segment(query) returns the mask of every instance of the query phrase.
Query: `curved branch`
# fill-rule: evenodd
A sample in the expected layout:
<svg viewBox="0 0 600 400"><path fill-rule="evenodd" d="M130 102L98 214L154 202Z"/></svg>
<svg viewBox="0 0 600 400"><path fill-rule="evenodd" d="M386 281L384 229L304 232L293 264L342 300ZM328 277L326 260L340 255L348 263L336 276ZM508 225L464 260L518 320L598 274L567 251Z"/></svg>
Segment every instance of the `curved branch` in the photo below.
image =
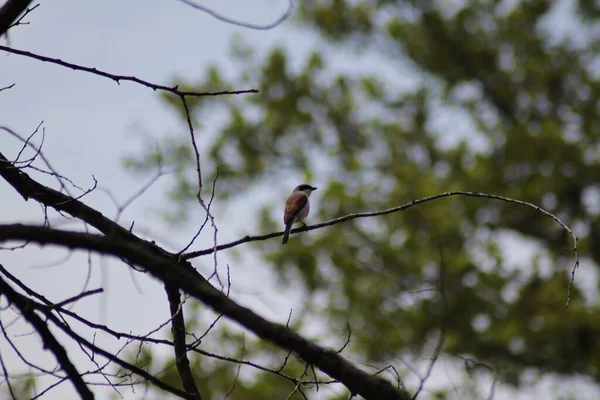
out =
<svg viewBox="0 0 600 400"><path fill-rule="evenodd" d="M178 287L193 297L201 301L215 311L238 323L262 339L294 352L306 362L316 366L329 376L345 385L354 394L360 395L369 400L408 400L408 394L398 390L389 382L377 376L372 376L356 367L334 351L316 345L283 325L270 322L247 308L240 306L211 285L188 263L169 255L150 251L144 246L114 237L72 232L43 227L16 225L0 225L0 241L17 240L26 240L40 244L53 244L75 249L84 249L114 256L141 267L163 282Z"/></svg>
<svg viewBox="0 0 600 400"><path fill-rule="evenodd" d="M374 212L361 212L349 214L345 216L317 224L293 229L291 234L314 230L355 219L372 217L385 215L405 210L414 206L442 198L454 196L461 196L485 198L497 200L529 207L552 219L566 231L571 237L573 241L573 246L566 249L575 253L577 263L577 245L578 239L571 229L555 215L532 203L492 194L474 192L458 191L451 191L438 194L415 200L409 203L388 209ZM285 233L283 231L255 236L246 236L238 240L202 250L182 254L182 258L189 260L201 256L212 254L213 252L228 249L247 242L261 241L272 238L281 236Z"/></svg>
<svg viewBox="0 0 600 400"><path fill-rule="evenodd" d="M32 1L33 0L8 0L0 10L0 37L11 27L13 23L19 16L23 12L24 12Z"/></svg>
<svg viewBox="0 0 600 400"><path fill-rule="evenodd" d="M268 30L276 27L286 20L291 16L294 7L293 0L288 0L288 7L284 14L276 20L274 22L264 25L253 24L233 19L222 15L216 12L205 6L200 5L193 2L189 0L178 0L191 7L206 13L219 20L230 24L251 29L260 30Z"/></svg>
<svg viewBox="0 0 600 400"><path fill-rule="evenodd" d="M117 75L102 71L95 68L82 66L58 59L43 56L26 51L20 50L5 46L0 45L0 49L9 53L20 55L35 59L41 61L51 63L75 70L83 71L110 79L120 84L120 81L127 81L134 82L152 89L168 92L180 96L190 96L194 97L205 96L214 96L230 94L235 94L258 93L259 91L255 89L232 91L203 92L185 91L180 91L177 86L171 87L155 84L138 78L134 76L129 76Z"/></svg>
<svg viewBox="0 0 600 400"><path fill-rule="evenodd" d="M65 349L56 339L50 331L46 323L35 313L33 305L35 302L20 294L13 289L0 276L0 294L4 295L10 303L14 305L25 319L34 327L42 339L44 346L52 352L72 383L82 399L90 400L94 400L94 395L87 386L82 377L70 360Z"/></svg>

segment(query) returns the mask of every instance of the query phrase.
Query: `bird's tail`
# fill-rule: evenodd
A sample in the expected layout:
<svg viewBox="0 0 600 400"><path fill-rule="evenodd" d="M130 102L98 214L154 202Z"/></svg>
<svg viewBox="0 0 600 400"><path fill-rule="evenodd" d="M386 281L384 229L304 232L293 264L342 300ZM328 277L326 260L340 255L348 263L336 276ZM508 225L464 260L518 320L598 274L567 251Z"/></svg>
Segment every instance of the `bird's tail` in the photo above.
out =
<svg viewBox="0 0 600 400"><path fill-rule="evenodd" d="M286 244L288 242L291 228L292 226L292 224L287 224L286 227L282 242L282 245Z"/></svg>

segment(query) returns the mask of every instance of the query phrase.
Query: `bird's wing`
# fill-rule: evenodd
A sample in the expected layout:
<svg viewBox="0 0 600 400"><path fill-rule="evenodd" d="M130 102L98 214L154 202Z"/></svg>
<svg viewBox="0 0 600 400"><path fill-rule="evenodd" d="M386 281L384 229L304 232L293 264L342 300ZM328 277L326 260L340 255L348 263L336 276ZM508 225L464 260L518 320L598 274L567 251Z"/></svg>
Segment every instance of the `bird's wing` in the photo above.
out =
<svg viewBox="0 0 600 400"><path fill-rule="evenodd" d="M284 217L284 222L286 225L293 222L294 219L297 215L306 205L308 201L308 197L303 193L297 193L292 195L287 199L285 208Z"/></svg>

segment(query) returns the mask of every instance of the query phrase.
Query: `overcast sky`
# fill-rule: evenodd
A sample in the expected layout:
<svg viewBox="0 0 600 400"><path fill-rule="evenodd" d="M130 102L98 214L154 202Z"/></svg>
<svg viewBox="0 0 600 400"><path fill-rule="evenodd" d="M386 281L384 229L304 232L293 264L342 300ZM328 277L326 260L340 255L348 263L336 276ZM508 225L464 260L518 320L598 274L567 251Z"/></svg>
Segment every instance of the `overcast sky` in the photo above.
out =
<svg viewBox="0 0 600 400"><path fill-rule="evenodd" d="M227 58L230 41L235 33L241 34L246 42L263 50L277 43L293 48L298 57L314 46L315 36L300 34L290 21L270 31L255 31L229 25L175 0L154 1L142 0L65 1L46 1L27 18L30 24L11 29L8 46L122 75L133 75L154 83L168 85L176 74L192 81L202 78L207 64L218 63L226 70L234 68ZM0 56L0 88L15 83L15 88L0 92L0 124L26 137L43 121L45 136L43 151L55 169L83 188L92 186L94 176L100 188L108 190L121 204L145 183L122 168L123 157L141 150L140 132L146 130L157 136L175 132L187 135L186 127L151 89L125 81L119 85L107 79L3 52ZM162 287L142 274L132 274L125 265L104 259L93 263L88 288L103 287L104 294L78 302L74 309L89 318L118 330L144 334L168 318L168 308ZM0 252L0 263L24 282L54 301L59 301L79 293L88 278L88 255L57 250L29 249L25 251ZM239 260L222 253L218 263L231 266L235 298L272 321L285 322L291 309L301 301L300 293L282 295L264 288L277 286L270 273L250 256ZM192 224L178 229L166 226L158 216L160 210L171 205L164 200L165 180L160 181L123 214L122 221L126 227L134 219L139 233L174 251L188 240L196 227ZM275 21L287 9L287 1L280 0L238 1L202 1L204 5L230 17L260 24ZM20 222L39 223L44 213L34 201L25 202L9 185L0 179L1 204L0 219L2 223ZM237 239L241 232L253 232L246 222L252 221L263 197L257 196L254 202L244 199L243 212L236 211L236 219L219 219L219 242ZM99 190L84 198L84 202L112 218L116 210L111 198ZM19 151L19 142L0 131L0 151L10 159ZM38 340L30 335L16 339L30 345L24 352L35 359L43 354ZM48 393L46 400L73 397L72 385L66 383ZM287 192L268 192L274 188L294 186L290 184L265 186L262 195L279 196L284 202ZM67 228L82 227L50 213L52 223ZM447 370L435 378L444 383L464 376ZM27 326L17 323L11 328L13 334L31 332ZM210 247L211 236L205 234L194 248ZM17 365L2 339L0 352ZM55 181L38 174L33 177L56 188ZM196 266L203 274L213 269L199 261ZM233 212L217 204L216 212L220 215ZM509 391L502 390L497 399L513 397ZM124 389L125 398L138 398ZM341 54L340 65L346 61Z"/></svg>

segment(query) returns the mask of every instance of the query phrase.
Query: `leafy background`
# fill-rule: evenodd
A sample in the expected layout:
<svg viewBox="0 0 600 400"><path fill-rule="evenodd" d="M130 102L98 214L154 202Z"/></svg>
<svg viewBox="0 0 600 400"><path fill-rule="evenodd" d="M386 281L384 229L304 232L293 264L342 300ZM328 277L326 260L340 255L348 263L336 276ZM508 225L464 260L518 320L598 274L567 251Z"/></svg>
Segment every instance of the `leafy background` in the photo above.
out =
<svg viewBox="0 0 600 400"><path fill-rule="evenodd" d="M452 190L487 192L539 204L573 227L579 238L580 267L568 310L565 305L573 259L567 234L554 223L531 209L497 201L460 197L447 198L384 217L358 220L294 236L284 249L276 239L228 250L236 295L238 271L266 268L276 277L273 287L257 287L248 295L273 306L282 297L297 298L289 325L319 343L340 349L351 328L351 340L343 354L372 373L392 364L408 390L414 391L420 383L413 370L425 371L442 332L445 338L440 358L420 399L487 398L496 377L503 398L597 399L599 379L597 289L598 250L592 244L599 237L598 138L598 5L592 0L535 1L297 1L293 19L271 32L281 36L271 45L242 29L231 40L227 63L219 59L209 68L196 70L200 78L190 81L177 46L157 53L151 40L120 57L137 66L145 53L169 60L181 89L216 90L256 87L259 95L190 99L206 183L218 176L214 210L221 225L236 225L237 236L282 230L281 205L290 189L303 180L318 186L309 223L327 220L353 212L386 209L421 197ZM120 85L108 94L120 110L111 109L95 97L82 102L77 88L86 82L69 71L57 79L31 73L28 82L34 89L26 108L53 105L43 94L71 99L73 108L83 103L86 111L50 116L46 151L51 154L69 143L69 156L53 157L60 168L71 157L81 168L70 170L78 179L89 183L87 165L100 154L103 168L95 171L101 182L117 190L130 189L140 176L151 177L158 163L177 172L164 177L160 187L171 202L159 211L175 231L195 225L195 165L179 101L165 96L160 107L170 107L181 129L168 131L157 146L148 133L125 161L133 182L112 180L115 165L100 148L110 142L129 149L125 141L113 142L101 133L63 137L80 116L91 133L119 111L124 122L133 114L155 114L158 107L147 109ZM290 382L273 375L190 353L200 390L209 399L284 399L294 390ZM36 27L54 39L34 51L113 70L128 70L105 56L135 42L131 31L114 31L119 41L103 40L103 47L90 46L85 36L54 37L57 18L39 18L23 36L13 35L16 45ZM221 319L203 340L202 349L279 368L287 355ZM173 384L179 384L171 356L153 347L129 355ZM132 294L113 282L106 302L140 315L153 327L143 296L117 297L118 292ZM216 318L199 303L186 302L188 332L204 332ZM323 384L309 392L310 399L348 399L343 389ZM282 372L300 377L306 367L291 355ZM166 393L150 390L127 395L136 398L166 398ZM66 273L74 283L72 270L33 271L38 278ZM66 49L82 46L86 55L77 59L51 45ZM84 17L69 19L71 32L84 32ZM68 4L71 15L83 16L84 5ZM34 379L24 379L19 390L31 394ZM161 26L164 13L156 12L149 25ZM87 92L97 94L107 89L104 81ZM9 111L14 90L2 93ZM146 73L153 76L155 62L145 62ZM128 17L109 10L113 22ZM212 265L208 258L197 260L198 268ZM382 374L395 382L396 375L388 370ZM446 301L439 291L442 275ZM61 85L68 76L71 91ZM131 329L131 318L119 325Z"/></svg>
<svg viewBox="0 0 600 400"><path fill-rule="evenodd" d="M354 212L386 209L425 196L452 190L492 193L538 204L573 226L580 239L578 247L585 269L579 272L568 309L564 307L574 255L564 249L572 245L561 228L532 209L486 199L449 198L376 219L354 221L292 237L284 251L277 239L253 245L253 252L278 275L282 291L301 288L307 299L293 319L295 328L312 332L317 341L343 344L347 323L352 330L347 356L366 367L393 365L414 391L414 376L401 359L420 366L430 356L444 326L443 360L454 369L467 371L451 382L440 380L422 398L458 398L457 386L466 398L486 398L493 375L485 368L473 368L463 357L494 366L501 384L519 391L546 377L557 380L581 378L595 391L600 378L596 266L600 252L591 244L599 237L598 177L600 173L598 143L598 7L593 1L449 2L346 1L298 2L294 22L294 33L314 38L314 48L300 53L284 41L261 53L240 34L231 41L231 58L239 68L228 75L216 64L208 68L200 81L175 80L180 86L198 90L252 86L261 91L257 96L199 99L191 105L196 119L206 177L217 176L217 199L223 202L255 193L287 191L302 179L317 186L318 207L313 210L309 221L322 221ZM128 159L128 167L139 173L151 169L156 158L178 170L169 196L181 205L171 219L178 222L186 218L185 206L194 201L194 161L186 137L167 137L159 154L151 151ZM271 375L247 372L230 395L231 399L287 397L290 383ZM212 400L228 392L236 369L199 357L195 360ZM261 232L281 230L279 195L266 198L257 214ZM258 358L278 365L285 355L269 346L244 338L245 359ZM224 328L210 332L211 341L239 346L240 333ZM207 114L225 112L217 130L205 122ZM318 398L340 399L349 396L339 391L319 392ZM293 361L284 371L301 375L303 366ZM234 218L236 206L230 206L218 218ZM178 101L166 96L164 101L181 114ZM441 274L447 303L439 292ZM248 248L238 249L242 261Z"/></svg>

